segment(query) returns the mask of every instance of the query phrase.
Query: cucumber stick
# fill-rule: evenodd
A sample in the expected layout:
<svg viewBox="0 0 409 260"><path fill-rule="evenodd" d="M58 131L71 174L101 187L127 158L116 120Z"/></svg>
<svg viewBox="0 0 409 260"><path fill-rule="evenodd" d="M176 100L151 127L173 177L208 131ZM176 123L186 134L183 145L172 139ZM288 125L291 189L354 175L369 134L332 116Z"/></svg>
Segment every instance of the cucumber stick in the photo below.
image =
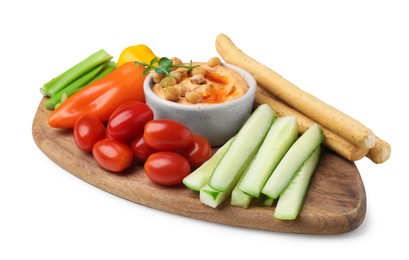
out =
<svg viewBox="0 0 409 260"><path fill-rule="evenodd" d="M268 105L264 104L258 107L252 114L237 134L229 148L216 167L209 181L209 186L218 191L226 191L234 185L234 181L241 176L237 176L251 155L258 149L274 120L275 116L275 113Z"/></svg>
<svg viewBox="0 0 409 260"><path fill-rule="evenodd" d="M292 220L296 219L301 209L310 181L312 175L316 167L320 157L320 147L318 147L302 166L291 181L290 183L282 193L280 196L275 210L274 217L275 218L283 220Z"/></svg>
<svg viewBox="0 0 409 260"><path fill-rule="evenodd" d="M282 191L287 187L291 180L299 169L303 164L310 156L321 144L323 140L323 135L321 130L319 126L315 123L310 126L306 132L304 132L290 148L284 156L273 172L263 188L261 192L267 196L275 199L279 197Z"/></svg>
<svg viewBox="0 0 409 260"><path fill-rule="evenodd" d="M271 207L275 200L276 199L271 198L267 196L263 196L262 201L262 205L267 207Z"/></svg>
<svg viewBox="0 0 409 260"><path fill-rule="evenodd" d="M240 178L238 182L232 191L231 196L231 202L230 204L234 206L238 206L244 208L248 208L253 198L253 197L248 194L244 193L243 191L239 189L240 184L243 180L245 176L246 172L248 172L248 168L252 163L254 160L255 156L253 156L253 158L246 168L245 167L244 172Z"/></svg>
<svg viewBox="0 0 409 260"><path fill-rule="evenodd" d="M250 155L250 156L239 171L239 172L235 177L233 180L232 184L224 191L220 191L213 188L209 185L208 184L201 188L199 198L200 196L200 201L204 204L212 207L215 208L219 205L227 198L232 195L232 190L236 187L242 176L244 171L246 170L250 163L253 159L255 154L255 151L254 153ZM251 199L250 200L248 203L250 203Z"/></svg>
<svg viewBox="0 0 409 260"><path fill-rule="evenodd" d="M259 198L262 189L268 179L283 157L291 146L298 138L298 125L295 117L281 117L276 119L272 125L256 155L254 160L245 173L243 180L239 183L239 189L255 198Z"/></svg>
<svg viewBox="0 0 409 260"><path fill-rule="evenodd" d="M231 205L236 206L238 206L244 208L248 208L253 198L253 197L245 193L239 189L240 180L238 184L233 190L231 196Z"/></svg>
<svg viewBox="0 0 409 260"><path fill-rule="evenodd" d="M228 191L221 192L214 189L207 184L205 186L200 189L199 198L200 198L200 202L204 204L213 208L215 208L223 202L228 195Z"/></svg>
<svg viewBox="0 0 409 260"><path fill-rule="evenodd" d="M223 156L226 152L232 141L235 138L233 137L228 141L214 153L212 157L191 173L183 179L183 184L188 188L194 191L198 191L208 183L212 173L219 162Z"/></svg>

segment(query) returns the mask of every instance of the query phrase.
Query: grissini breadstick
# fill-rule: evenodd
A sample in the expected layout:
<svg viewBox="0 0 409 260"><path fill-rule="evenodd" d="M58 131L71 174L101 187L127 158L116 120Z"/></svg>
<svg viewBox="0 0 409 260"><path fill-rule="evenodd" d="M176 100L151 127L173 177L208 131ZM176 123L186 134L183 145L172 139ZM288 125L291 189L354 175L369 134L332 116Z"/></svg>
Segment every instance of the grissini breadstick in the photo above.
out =
<svg viewBox="0 0 409 260"><path fill-rule="evenodd" d="M390 144L378 137L376 137L377 140L375 146L369 150L368 154L366 156L370 159L375 163L378 164L383 163L389 159L391 152L391 148Z"/></svg>
<svg viewBox="0 0 409 260"><path fill-rule="evenodd" d="M312 95L305 92L272 70L258 62L243 52L224 34L219 34L216 39L216 49L223 59L227 62L240 67L250 72L255 78L257 82L268 90L272 94L291 106L309 117L321 125L326 127L337 134L343 137L352 143L365 148L371 148L375 145L376 139L374 133L368 128L358 121L320 100Z"/></svg>
<svg viewBox="0 0 409 260"><path fill-rule="evenodd" d="M368 149L354 145L343 138L322 126L321 127L324 136L323 145L329 149L335 152L345 158L351 161L355 161L361 159L368 153ZM314 122L314 121L298 111L279 101L258 91L256 93L255 100L256 106L264 103L269 105L277 114L279 116L294 116L297 120L299 126L299 130L300 134L304 133Z"/></svg>
<svg viewBox="0 0 409 260"><path fill-rule="evenodd" d="M300 133L304 132L312 120L307 117L303 114L295 110L265 91L262 87L258 86L255 103L269 102L270 106L279 116L292 115L296 117L299 123ZM323 135L326 136L326 131L329 131L328 136L329 140L324 140L324 145L328 148L338 153L345 158L354 161L360 159L367 149L355 146L344 139L331 132L327 128ZM386 162L390 158L391 150L391 145L377 136L376 137L377 141L374 147L370 149L366 155L366 157L373 161L374 163L378 164ZM272 99L271 102L265 98L268 97ZM331 138L335 135L335 138Z"/></svg>

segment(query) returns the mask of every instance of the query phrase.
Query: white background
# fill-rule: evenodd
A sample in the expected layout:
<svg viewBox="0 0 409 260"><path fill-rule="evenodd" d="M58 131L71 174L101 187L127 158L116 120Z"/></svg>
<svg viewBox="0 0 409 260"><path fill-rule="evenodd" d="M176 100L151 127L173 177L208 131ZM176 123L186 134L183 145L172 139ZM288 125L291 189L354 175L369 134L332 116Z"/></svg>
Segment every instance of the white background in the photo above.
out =
<svg viewBox="0 0 409 260"><path fill-rule="evenodd" d="M393 259L403 259L409 256L407 249L409 183L407 161L407 121L408 103L406 93L409 86L409 10L404 1L210 1L22 1L1 1L0 8L0 58L1 153L0 192L0 259L135 259L139 258L202 259L206 258L233 259L266 257L266 259L351 259L378 257ZM117 59L123 48L145 42L158 56L177 56L184 60L203 60L218 55L213 44L218 33L225 33L244 51L300 87L365 123L378 135L392 144L392 157L386 164L376 165L366 159L357 162L367 193L367 214L363 224L356 230L345 234L328 236L300 235L257 231L214 224L160 212L119 198L93 187L60 168L46 157L36 146L31 135L31 124L41 96L39 89L45 82L102 47Z"/></svg>

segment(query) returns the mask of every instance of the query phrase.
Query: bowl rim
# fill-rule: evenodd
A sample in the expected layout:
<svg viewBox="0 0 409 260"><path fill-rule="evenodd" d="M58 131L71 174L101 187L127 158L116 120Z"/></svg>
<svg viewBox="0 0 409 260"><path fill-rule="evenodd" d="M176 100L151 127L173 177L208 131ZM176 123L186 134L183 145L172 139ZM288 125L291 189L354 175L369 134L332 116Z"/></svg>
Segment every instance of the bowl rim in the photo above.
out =
<svg viewBox="0 0 409 260"><path fill-rule="evenodd" d="M239 103L248 98L254 99L255 94L256 92L257 84L254 76L247 71L240 67L227 63L222 63L222 65L230 68L234 70L240 74L244 78L247 83L248 87L248 91L243 95L236 99L223 103L215 104L199 105L195 105L183 104L171 101L166 100L160 97L153 92L152 87L152 75L151 73L145 78L143 86L144 90L145 100L147 95L157 103L160 103L170 108L189 111L194 110L209 111L218 109L222 109Z"/></svg>

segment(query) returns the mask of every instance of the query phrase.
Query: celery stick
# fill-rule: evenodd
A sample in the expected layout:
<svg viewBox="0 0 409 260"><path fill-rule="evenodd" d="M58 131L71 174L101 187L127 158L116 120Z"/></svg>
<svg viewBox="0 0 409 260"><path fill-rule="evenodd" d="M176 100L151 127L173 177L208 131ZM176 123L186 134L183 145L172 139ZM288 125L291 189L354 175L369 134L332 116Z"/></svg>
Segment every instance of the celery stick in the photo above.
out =
<svg viewBox="0 0 409 260"><path fill-rule="evenodd" d="M283 190L287 187L291 180L299 169L315 150L319 147L323 140L323 135L321 130L319 126L315 123L309 127L291 147L284 156L278 165L275 169L263 188L262 193L272 198L278 198Z"/></svg>
<svg viewBox="0 0 409 260"><path fill-rule="evenodd" d="M305 162L299 170L286 188L282 193L279 198L274 214L274 218L285 220L293 220L297 218L301 210L304 200L310 181L311 177L315 170L319 160L320 156L320 147L318 147L313 153Z"/></svg>
<svg viewBox="0 0 409 260"><path fill-rule="evenodd" d="M105 51L106 50L101 49L88 57L82 61L51 80L43 85L43 86L40 90L43 95L51 97L69 84L89 71L102 64L114 58Z"/></svg>
<svg viewBox="0 0 409 260"><path fill-rule="evenodd" d="M106 65L103 69L91 82L98 80L106 76L111 73L111 72L117 68L117 66L116 62L112 61L107 62L109 63L105 63Z"/></svg>
<svg viewBox="0 0 409 260"><path fill-rule="evenodd" d="M212 188L221 191L225 191L231 186L232 186L235 180L241 177L237 176L245 165L251 155L258 149L274 120L275 116L275 113L268 105L264 104L258 107L252 114L237 134L229 148L216 167L210 179L209 184Z"/></svg>
<svg viewBox="0 0 409 260"><path fill-rule="evenodd" d="M78 81L73 82L69 85L52 97L48 99L45 103L45 106L50 109L56 109L62 103L69 97L77 92L81 89L95 81L100 79L106 76L116 69L117 65L114 61L110 61L106 63L105 64L105 65L100 73L96 75L93 79L83 86L82 86L78 88L73 88L75 87L70 85L73 84ZM52 108L52 103L53 103L55 102L54 108ZM58 99L61 99L57 103ZM53 101L48 101L51 99Z"/></svg>
<svg viewBox="0 0 409 260"><path fill-rule="evenodd" d="M68 92L72 95L74 93L84 86L91 82L101 71L105 65L106 64L101 64L90 71L86 73L85 73L77 79L75 80L65 87L60 91L51 97L45 102L45 106L49 109L55 109L56 104L62 102L61 97L62 99L63 94ZM67 97L69 96L66 94L66 98Z"/></svg>
<svg viewBox="0 0 409 260"><path fill-rule="evenodd" d="M211 158L183 179L183 184L188 188L195 191L198 191L208 183L211 176L216 166L220 160L226 152L232 141L234 137L233 137L223 145L223 146L219 148Z"/></svg>
<svg viewBox="0 0 409 260"><path fill-rule="evenodd" d="M75 89L69 89L68 86L59 92L54 96L60 95L60 93L62 93L61 100L58 104L60 104L66 100L66 99L74 94L83 88L89 85L95 81L100 79L106 76L112 72L116 67L116 63L114 61L110 61L103 69L100 73L89 82L83 86ZM54 95L52 98L49 99L53 99Z"/></svg>
<svg viewBox="0 0 409 260"><path fill-rule="evenodd" d="M258 198L263 187L275 168L288 150L298 137L298 125L295 117L291 117L281 117L276 119L273 123L268 133L256 155L254 160L249 167L243 179L240 183L239 188L243 192L252 196Z"/></svg>

